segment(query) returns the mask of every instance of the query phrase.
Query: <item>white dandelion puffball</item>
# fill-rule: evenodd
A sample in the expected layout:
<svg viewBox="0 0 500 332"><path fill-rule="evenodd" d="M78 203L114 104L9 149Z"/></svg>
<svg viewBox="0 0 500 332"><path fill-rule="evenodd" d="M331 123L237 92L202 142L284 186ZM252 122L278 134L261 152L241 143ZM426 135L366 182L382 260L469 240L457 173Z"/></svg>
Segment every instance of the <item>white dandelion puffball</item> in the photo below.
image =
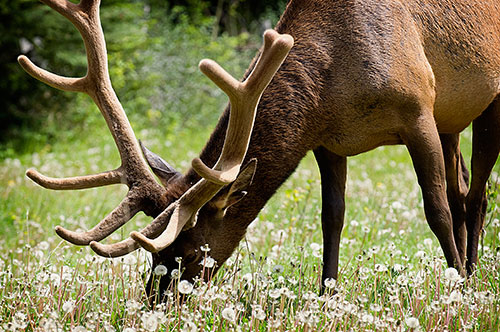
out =
<svg viewBox="0 0 500 332"><path fill-rule="evenodd" d="M226 307L222 312L222 317L227 320L233 322L234 322L236 317L236 313L234 309L230 307Z"/></svg>
<svg viewBox="0 0 500 332"><path fill-rule="evenodd" d="M158 276L163 276L167 274L168 270L165 266L160 264L161 265L157 265L154 270L153 273Z"/></svg>
<svg viewBox="0 0 500 332"><path fill-rule="evenodd" d="M333 278L326 278L324 281L324 286L329 289L334 288L336 284L336 280Z"/></svg>
<svg viewBox="0 0 500 332"><path fill-rule="evenodd" d="M204 266L206 268L213 268L215 266L216 262L212 257L206 256L208 257L204 257L202 261L201 260L200 265Z"/></svg>
<svg viewBox="0 0 500 332"><path fill-rule="evenodd" d="M447 268L444 272L444 278L451 282L457 281L461 278L458 272L455 268L451 267L449 268Z"/></svg>
<svg viewBox="0 0 500 332"><path fill-rule="evenodd" d="M419 322L417 318L413 317L407 317L405 321L406 324L409 328L414 329L419 327Z"/></svg>
<svg viewBox="0 0 500 332"><path fill-rule="evenodd" d="M190 294L193 290L193 284L186 280L183 280L179 283L178 288L179 292L183 294Z"/></svg>

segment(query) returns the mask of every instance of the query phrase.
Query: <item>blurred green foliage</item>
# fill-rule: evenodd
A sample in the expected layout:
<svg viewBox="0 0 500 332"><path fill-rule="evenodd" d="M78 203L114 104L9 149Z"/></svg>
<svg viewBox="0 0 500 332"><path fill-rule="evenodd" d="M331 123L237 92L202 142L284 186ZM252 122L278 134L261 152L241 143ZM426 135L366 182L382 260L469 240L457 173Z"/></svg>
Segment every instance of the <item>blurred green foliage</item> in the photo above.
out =
<svg viewBox="0 0 500 332"><path fill-rule="evenodd" d="M136 131L145 130L157 130L167 137L180 127L195 128L213 126L226 102L226 97L198 71L197 64L203 58L213 58L236 77L241 77L260 44L259 36L264 28L275 24L279 14L276 9L283 10L283 0L267 7L265 2L259 2L258 11L248 11L250 1L215 1L193 0L184 1L134 0L106 0L101 5L101 20L107 43L110 73L113 85ZM0 0L0 70L3 74L0 80L3 104L0 108L0 159L40 149L50 150L54 143L61 140L70 141L81 139L83 135L102 134L105 125L101 115L89 97L81 94L58 91L32 78L21 69L16 60L18 54L25 54L38 65L58 74L69 76L84 76L86 71L86 59L83 43L77 31L67 20L44 4L31 0ZM225 16L233 15L238 22L246 22L241 17L252 23L244 27L239 23L229 29L222 22L222 15L219 9L223 9Z"/></svg>

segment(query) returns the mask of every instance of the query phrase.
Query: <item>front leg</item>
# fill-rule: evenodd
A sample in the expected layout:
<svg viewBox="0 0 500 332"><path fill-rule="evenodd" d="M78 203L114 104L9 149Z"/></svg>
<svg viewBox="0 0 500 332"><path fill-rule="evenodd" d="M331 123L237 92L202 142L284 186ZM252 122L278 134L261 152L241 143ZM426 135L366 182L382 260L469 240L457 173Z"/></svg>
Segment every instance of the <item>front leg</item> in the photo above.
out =
<svg viewBox="0 0 500 332"><path fill-rule="evenodd" d="M453 232L452 217L447 199L445 169L443 153L440 140L434 119L431 112L427 112L423 109L417 118L412 121L402 134L402 137L410 153L422 192L424 204L424 208L427 221L431 229L439 240L441 246L448 264L451 267L456 267L461 274L464 274L462 262L455 243Z"/></svg>
<svg viewBox="0 0 500 332"><path fill-rule="evenodd" d="M314 152L319 168L321 176L322 198L322 226L324 250L323 257L322 292L324 288L324 280L328 278L332 278L336 280L338 276L339 253L340 237L344 222L345 204L345 190L347 163L346 157L342 157L335 154L322 147L318 147Z"/></svg>

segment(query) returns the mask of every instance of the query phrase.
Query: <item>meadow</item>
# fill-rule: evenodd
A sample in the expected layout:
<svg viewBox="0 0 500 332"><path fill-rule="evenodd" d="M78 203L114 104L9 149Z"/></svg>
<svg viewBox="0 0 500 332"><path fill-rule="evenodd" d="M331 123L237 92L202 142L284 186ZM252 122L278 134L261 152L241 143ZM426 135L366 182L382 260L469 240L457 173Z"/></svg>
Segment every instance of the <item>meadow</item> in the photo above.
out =
<svg viewBox="0 0 500 332"><path fill-rule="evenodd" d="M346 214L340 252L340 274L338 280L328 280L326 294L319 295L322 254L320 180L313 156L309 154L296 171L269 202L252 224L236 252L208 282L196 279L193 284L182 280L182 259L174 272L157 267L153 273L159 277L167 273L177 276L174 284L164 295L164 303L147 304L145 283L151 270L151 258L143 249L119 259L100 258L87 247L77 247L60 240L53 230L57 224L74 230L91 228L121 201L127 188L115 186L77 191L49 191L34 184L23 173L32 166L45 174L58 177L88 174L114 168L118 165L118 154L103 120L88 98L77 97L64 114L44 119L51 128L50 137L25 142L19 152L14 145L4 144L0 162L0 331L342 331L500 331L500 162L495 166L488 188L489 207L480 249L480 261L474 274L466 279L447 267L437 240L431 232L424 218L421 195L407 150L401 146L383 147L349 159ZM168 49L166 58L144 67L112 71L112 77L138 138L178 169L185 171L204 145L227 99L197 71L195 65L202 56L196 45L206 42L208 55L218 61L237 76L241 75L258 45L247 36L211 41L210 34L187 30L188 38L177 38ZM115 242L147 224L151 219L139 214L107 241ZM145 76L147 84L141 89L151 89L146 99L140 99L140 85L131 97L120 94L131 78L136 84ZM470 159L471 131L462 134L462 147L466 160ZM120 64L120 56L110 53L111 68ZM165 65L171 66L164 76L154 76ZM205 263L213 265L207 248ZM70 112L79 113L75 121Z"/></svg>

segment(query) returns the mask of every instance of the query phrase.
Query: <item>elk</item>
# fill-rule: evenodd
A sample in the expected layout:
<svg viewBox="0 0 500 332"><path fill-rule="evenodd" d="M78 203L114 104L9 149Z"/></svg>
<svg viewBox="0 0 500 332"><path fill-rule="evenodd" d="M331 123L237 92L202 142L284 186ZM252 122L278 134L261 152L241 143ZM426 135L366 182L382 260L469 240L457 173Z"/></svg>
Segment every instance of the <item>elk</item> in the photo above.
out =
<svg viewBox="0 0 500 332"><path fill-rule="evenodd" d="M77 5L66 0L41 0L71 21L82 34L87 52L88 72L84 78L64 78L38 68L24 56L19 57L20 64L32 76L56 88L87 93L99 106L120 152L121 166L114 170L94 175L63 179L49 178L31 169L26 173L33 181L48 189L79 189L121 183L130 187L127 196L112 212L90 230L79 234L57 226L56 233L75 245L89 245L99 256L114 257L124 255L142 246L153 254L153 267L161 263L171 269L179 266L174 257L183 257L183 279L192 279L200 273L202 256L200 247L208 243L218 268L230 256L263 206L294 170L308 151L312 150L318 163L322 182L323 279L338 277L338 256L340 236L344 222L346 170L346 158L384 145L404 144L408 148L422 193L427 222L439 241L448 264L455 267L463 274L472 272L477 261L478 238L482 229L486 204L485 185L500 151L500 5L496 0L321 1L317 0L291 0L275 29L265 32L263 45L241 82L233 78L212 60L201 60L199 68L229 96L229 103L199 157L194 159L190 169L182 175L158 156L138 144L124 112L112 88L107 69L106 49L99 19L99 0L82 0ZM155 218L150 224L121 242L110 244L99 243L140 211ZM469 174L459 148L459 133L473 123L473 149L470 189ZM169 285L169 276L160 278L160 291ZM162 183L158 184L147 165Z"/></svg>

